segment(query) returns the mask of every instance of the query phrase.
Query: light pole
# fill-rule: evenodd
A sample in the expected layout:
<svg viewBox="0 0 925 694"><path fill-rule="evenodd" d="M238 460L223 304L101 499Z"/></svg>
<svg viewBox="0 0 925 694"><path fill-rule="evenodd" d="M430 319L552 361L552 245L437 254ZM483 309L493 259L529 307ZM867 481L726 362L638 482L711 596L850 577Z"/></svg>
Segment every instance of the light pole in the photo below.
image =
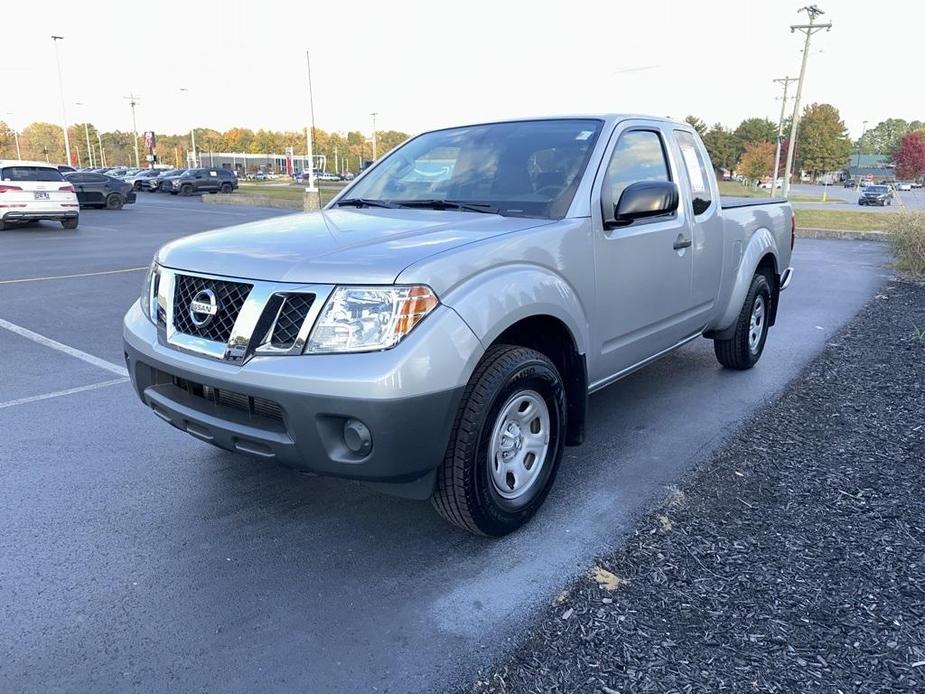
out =
<svg viewBox="0 0 925 694"><path fill-rule="evenodd" d="M86 114L84 110L85 130L85 135L88 155L89 161L89 165L92 169L94 166L94 156L93 149L90 142L88 123L86 119ZM76 102L75 105L83 107L85 105L80 102Z"/></svg>
<svg viewBox="0 0 925 694"><path fill-rule="evenodd" d="M372 118L372 141L373 161L377 160L377 145L376 122L376 117L378 114L378 112L374 112L370 114Z"/></svg>
<svg viewBox="0 0 925 694"><path fill-rule="evenodd" d="M809 23L802 25L791 25L791 32L800 31L805 34L805 39L801 67L794 104L793 114L785 168L785 174L783 186L783 194L785 198L789 197L794 152L799 120L799 111L810 45L810 41L813 34L823 29L830 30L832 23L822 24L815 24L816 17L825 13L815 5L811 5L798 10L801 12L805 11L809 17Z"/></svg>
<svg viewBox="0 0 925 694"><path fill-rule="evenodd" d="M71 165L70 145L69 141L67 117L62 74L58 46L58 41L63 40L63 36L51 35L54 44L56 61L59 80L59 89L61 101L62 111L65 152L67 161L67 165Z"/></svg>
<svg viewBox="0 0 925 694"><path fill-rule="evenodd" d="M101 138L101 134L99 130L97 130L97 135L99 147L100 155L100 163L102 167L106 167L106 161Z"/></svg>
<svg viewBox="0 0 925 694"><path fill-rule="evenodd" d="M195 127L191 127L190 135L191 137L192 164L194 168L198 166L196 153L195 132ZM184 93L188 96L191 94L188 88L180 88L180 91ZM245 168L246 170L246 163Z"/></svg>
<svg viewBox="0 0 925 694"><path fill-rule="evenodd" d="M140 159L139 155L137 130L135 108L138 102L138 98L131 92L130 95L122 98L129 100L132 112L133 132L133 140L135 160L136 168L140 168Z"/></svg>
<svg viewBox="0 0 925 694"><path fill-rule="evenodd" d="M309 52L306 49L306 58L308 81L309 111L310 125L306 132L308 165L309 173L307 192L313 196L316 192L313 157L313 150L314 120L313 97L310 60Z"/></svg>

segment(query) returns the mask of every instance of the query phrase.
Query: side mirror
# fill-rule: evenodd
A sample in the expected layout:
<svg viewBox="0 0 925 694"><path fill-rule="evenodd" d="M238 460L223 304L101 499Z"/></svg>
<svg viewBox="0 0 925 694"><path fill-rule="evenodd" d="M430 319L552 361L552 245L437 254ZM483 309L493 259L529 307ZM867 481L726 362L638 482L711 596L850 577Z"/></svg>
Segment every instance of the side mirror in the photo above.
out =
<svg viewBox="0 0 925 694"><path fill-rule="evenodd" d="M638 219L653 217L672 213L677 210L679 203L678 187L673 181L638 181L624 189L618 202L614 204L613 218L605 225L609 228L627 225Z"/></svg>

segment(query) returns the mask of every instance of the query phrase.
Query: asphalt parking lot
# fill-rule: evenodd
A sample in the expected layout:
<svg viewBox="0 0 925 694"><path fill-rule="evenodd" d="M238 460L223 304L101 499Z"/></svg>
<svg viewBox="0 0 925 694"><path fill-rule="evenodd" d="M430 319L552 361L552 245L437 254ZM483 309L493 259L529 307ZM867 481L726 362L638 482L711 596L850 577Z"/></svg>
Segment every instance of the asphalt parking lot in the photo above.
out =
<svg viewBox="0 0 925 694"><path fill-rule="evenodd" d="M800 240L794 255L795 275L760 365L748 373L721 371L706 340L698 341L592 397L588 443L567 450L559 478L543 510L525 530L498 541L472 537L442 522L425 503L389 498L350 482L304 477L288 470L210 447L165 425L141 405L122 376L121 317L140 292L142 272L159 244L195 231L276 216L285 210L204 206L199 200L142 194L137 204L119 212L83 211L77 232L49 224L0 232L0 422L0 599L5 617L0 625L0 690L23 692L76 691L255 691L396 692L439 691L503 654L514 636L569 578L587 569L594 554L614 542L664 489L713 452L745 418L770 400L887 279L887 249L874 242Z"/></svg>
<svg viewBox="0 0 925 694"><path fill-rule="evenodd" d="M899 211L905 209L915 211L925 210L925 189L916 189L909 191L898 191L894 193L896 197L892 205L883 207L873 206L859 206L857 201L860 194L857 190L844 188L841 184L826 187L827 202L794 202L794 207L805 208L848 211L869 211L878 213ZM824 185L796 184L791 188L794 195L805 195L822 196Z"/></svg>

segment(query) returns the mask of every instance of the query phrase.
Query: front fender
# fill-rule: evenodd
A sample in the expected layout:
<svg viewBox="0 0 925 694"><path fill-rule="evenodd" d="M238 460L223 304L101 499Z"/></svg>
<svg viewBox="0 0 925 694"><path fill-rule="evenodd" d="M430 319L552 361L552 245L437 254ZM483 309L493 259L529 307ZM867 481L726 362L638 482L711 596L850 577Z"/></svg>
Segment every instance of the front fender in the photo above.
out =
<svg viewBox="0 0 925 694"><path fill-rule="evenodd" d="M539 315L549 315L562 321L571 333L578 353L587 354L588 326L587 313L575 289L561 276L544 267L525 263L515 263L496 267L476 275L454 288L440 300L459 314L486 348L507 328L522 319Z"/></svg>
<svg viewBox="0 0 925 694"><path fill-rule="evenodd" d="M707 332L718 337L726 330L733 327L743 305L754 274L760 262L769 253L773 259L775 273L779 273L777 244L771 231L766 228L760 228L753 233L741 255L726 307Z"/></svg>

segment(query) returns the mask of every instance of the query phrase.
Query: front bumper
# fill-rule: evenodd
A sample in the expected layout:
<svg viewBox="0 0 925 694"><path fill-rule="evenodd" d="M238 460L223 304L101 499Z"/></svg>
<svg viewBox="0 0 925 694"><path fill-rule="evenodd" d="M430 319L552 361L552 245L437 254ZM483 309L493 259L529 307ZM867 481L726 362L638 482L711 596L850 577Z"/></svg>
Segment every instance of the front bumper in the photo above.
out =
<svg viewBox="0 0 925 694"><path fill-rule="evenodd" d="M195 437L229 451L245 453L312 473L374 482L405 485L396 492L425 499L432 490L433 472L442 461L465 383L481 355L481 344L455 312L441 306L396 348L382 352L337 355L257 356L241 366L185 353L159 343L155 326L144 317L136 303L126 316L124 327L125 359L134 388L142 401L160 418ZM349 419L361 421L371 434L371 448L363 454L350 451L343 433Z"/></svg>

